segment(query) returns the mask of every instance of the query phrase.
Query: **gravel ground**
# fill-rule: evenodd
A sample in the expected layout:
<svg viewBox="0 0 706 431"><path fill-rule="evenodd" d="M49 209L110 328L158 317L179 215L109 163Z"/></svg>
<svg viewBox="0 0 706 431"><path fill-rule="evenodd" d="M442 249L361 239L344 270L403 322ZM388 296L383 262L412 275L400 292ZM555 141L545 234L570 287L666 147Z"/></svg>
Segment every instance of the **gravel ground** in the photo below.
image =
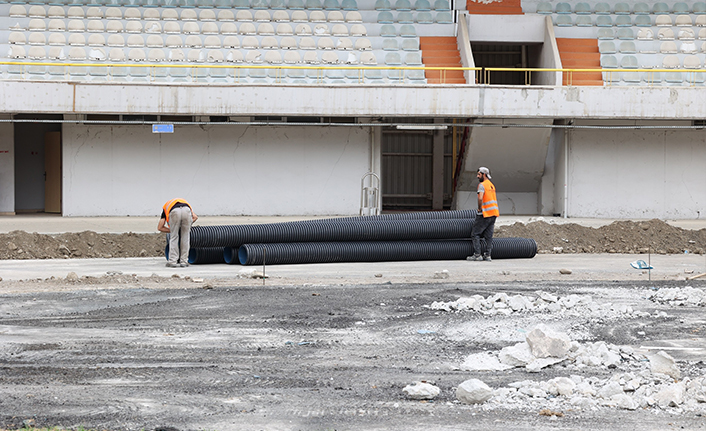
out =
<svg viewBox="0 0 706 431"><path fill-rule="evenodd" d="M571 397L547 393L533 397L505 396L500 390L522 381L542 383L560 377L595 381L596 388L616 376L645 374L642 386L652 388L665 379L649 373L649 361L641 355L662 347L675 358L681 374L677 382L694 382L706 375L703 304L682 304L654 292L687 285L684 281L632 282L552 281L499 281L490 275L481 283L457 282L384 282L374 285L318 282L314 273L310 283L293 285L270 280L266 286L225 279L211 285L177 277L136 277L118 274L80 281L60 279L35 281L0 293L0 428L14 429L30 426L55 426L115 430L167 429L190 430L454 430L465 429L514 430L575 429L588 430L625 429L633 430L706 429L706 405L687 394L683 403L671 406L650 405L633 409L620 408L594 396L595 403L574 404ZM568 359L533 373L522 367L501 371L468 371L461 366L469 355L485 352L491 354L523 341L527 333L541 323L568 335L573 342L585 345L602 341L611 346L631 346L635 353L612 366L580 366ZM527 309L514 312L439 309L431 304L448 303L477 295L488 299L499 293L536 299L538 290L562 300L574 294L587 306ZM467 405L458 401L454 392L463 381L479 378L497 392L484 404ZM434 400L409 400L402 388L419 381L431 382L442 391ZM697 279L687 284L702 293L706 282Z"/></svg>

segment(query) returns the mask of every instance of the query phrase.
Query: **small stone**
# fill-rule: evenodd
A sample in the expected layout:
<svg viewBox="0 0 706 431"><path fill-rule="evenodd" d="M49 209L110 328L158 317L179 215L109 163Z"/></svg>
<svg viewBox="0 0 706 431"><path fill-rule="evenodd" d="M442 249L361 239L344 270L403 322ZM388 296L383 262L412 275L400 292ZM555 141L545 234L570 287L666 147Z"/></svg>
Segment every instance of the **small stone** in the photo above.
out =
<svg viewBox="0 0 706 431"><path fill-rule="evenodd" d="M572 274L572 270L568 269L565 269L563 268L559 270L560 274L562 274L567 275Z"/></svg>
<svg viewBox="0 0 706 431"><path fill-rule="evenodd" d="M407 385L403 390L407 395L408 398L416 400L430 400L436 398L441 392L440 388L431 384L424 382L415 382L415 385Z"/></svg>
<svg viewBox="0 0 706 431"><path fill-rule="evenodd" d="M449 274L448 270L441 270L443 271L439 271L435 272L433 278L436 279L447 279L449 278Z"/></svg>
<svg viewBox="0 0 706 431"><path fill-rule="evenodd" d="M77 282L79 279L78 275L74 272L69 272L66 277L66 281L71 282Z"/></svg>
<svg viewBox="0 0 706 431"><path fill-rule="evenodd" d="M380 273L378 273L374 275L374 277L379 278L380 278L384 275Z"/></svg>
<svg viewBox="0 0 706 431"><path fill-rule="evenodd" d="M456 391L456 396L459 401L468 404L478 404L483 403L492 397L493 392L491 388L483 382L477 379L469 379L459 385Z"/></svg>
<svg viewBox="0 0 706 431"><path fill-rule="evenodd" d="M139 252L139 256L142 257L147 257L147 251L144 249L143 249Z"/></svg>
<svg viewBox="0 0 706 431"><path fill-rule="evenodd" d="M14 251L18 249L18 246L12 242L10 242L7 244L7 248L11 251Z"/></svg>
<svg viewBox="0 0 706 431"><path fill-rule="evenodd" d="M192 281L196 283L203 283L204 281L204 279L202 278L193 278Z"/></svg>

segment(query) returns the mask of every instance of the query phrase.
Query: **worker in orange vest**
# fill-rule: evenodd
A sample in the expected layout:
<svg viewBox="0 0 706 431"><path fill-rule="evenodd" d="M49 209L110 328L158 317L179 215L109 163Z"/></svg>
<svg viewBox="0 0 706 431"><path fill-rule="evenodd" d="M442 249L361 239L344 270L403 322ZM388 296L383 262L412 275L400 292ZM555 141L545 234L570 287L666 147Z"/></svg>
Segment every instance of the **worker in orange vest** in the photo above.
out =
<svg viewBox="0 0 706 431"><path fill-rule="evenodd" d="M477 198L478 210L475 221L472 228L471 236L473 244L473 255L467 257L467 260L474 261L491 261L491 256L494 227L495 222L499 214L495 185L490 181L491 177L488 167L480 167L477 172L477 176L479 183L477 190ZM481 236L485 239L486 247L485 253L481 254L481 245L480 240Z"/></svg>
<svg viewBox="0 0 706 431"><path fill-rule="evenodd" d="M188 258L190 247L190 230L191 226L198 218L187 201L180 198L169 200L164 205L158 225L158 231L163 232L170 233L169 246L169 258L166 267L189 267Z"/></svg>

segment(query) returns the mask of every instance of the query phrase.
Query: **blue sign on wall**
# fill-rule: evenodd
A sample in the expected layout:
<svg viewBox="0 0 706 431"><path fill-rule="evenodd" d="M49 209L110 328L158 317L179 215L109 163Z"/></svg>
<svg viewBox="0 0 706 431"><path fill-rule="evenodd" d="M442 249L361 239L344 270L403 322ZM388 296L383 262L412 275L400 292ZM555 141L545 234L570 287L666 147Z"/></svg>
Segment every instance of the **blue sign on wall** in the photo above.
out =
<svg viewBox="0 0 706 431"><path fill-rule="evenodd" d="M152 132L155 133L174 133L174 125L172 124L153 124L152 127Z"/></svg>

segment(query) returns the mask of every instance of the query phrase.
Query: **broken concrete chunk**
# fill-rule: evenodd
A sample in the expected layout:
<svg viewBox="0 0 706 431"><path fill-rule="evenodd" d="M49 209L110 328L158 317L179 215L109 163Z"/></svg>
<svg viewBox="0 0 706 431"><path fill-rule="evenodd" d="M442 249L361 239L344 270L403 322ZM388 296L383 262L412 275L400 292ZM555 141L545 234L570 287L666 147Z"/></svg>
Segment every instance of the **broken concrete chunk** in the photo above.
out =
<svg viewBox="0 0 706 431"><path fill-rule="evenodd" d="M493 354L489 352L478 353L469 355L461 366L461 370L468 371L500 371L510 369L514 367L514 365L504 364Z"/></svg>
<svg viewBox="0 0 706 431"><path fill-rule="evenodd" d="M477 379L469 379L459 385L456 391L456 396L459 401L468 404L478 404L483 403L492 397L493 392L491 388L483 382Z"/></svg>
<svg viewBox="0 0 706 431"><path fill-rule="evenodd" d="M408 398L416 400L430 400L435 398L439 395L441 391L438 387L428 383L424 382L415 382L415 385L407 385L403 390L407 395Z"/></svg>
<svg viewBox="0 0 706 431"><path fill-rule="evenodd" d="M603 387L597 392L597 396L608 400L617 395L624 394L624 392L619 382L614 381L609 383Z"/></svg>
<svg viewBox="0 0 706 431"><path fill-rule="evenodd" d="M436 271L434 274L433 278L436 279L447 279L449 278L449 274L448 270L443 270L441 271Z"/></svg>
<svg viewBox="0 0 706 431"><path fill-rule="evenodd" d="M549 389L549 393L553 395L571 396L577 384L569 378L565 377L558 377L548 381Z"/></svg>
<svg viewBox="0 0 706 431"><path fill-rule="evenodd" d="M610 402L616 407L628 410L635 410L640 406L633 398L626 394L622 393L623 394L617 394L610 398Z"/></svg>
<svg viewBox="0 0 706 431"><path fill-rule="evenodd" d="M502 349L499 354L499 361L504 364L514 367L524 367L535 359L527 342L522 343L519 343L513 346L508 346Z"/></svg>
<svg viewBox="0 0 706 431"><path fill-rule="evenodd" d="M571 341L567 334L556 332L545 325L541 324L527 334L526 340L530 347L532 354L538 358L544 358L551 357L558 358L565 357L571 348Z"/></svg>
<svg viewBox="0 0 706 431"><path fill-rule="evenodd" d="M670 355L663 351L660 351L654 354L647 355L652 373L658 373L665 374L676 380L680 378L681 374L679 369L676 364L676 361Z"/></svg>
<svg viewBox="0 0 706 431"><path fill-rule="evenodd" d="M663 408L668 407L676 407L683 403L684 401L685 390L683 382L679 382L671 385L661 390L656 394L654 396L655 401L659 406Z"/></svg>

